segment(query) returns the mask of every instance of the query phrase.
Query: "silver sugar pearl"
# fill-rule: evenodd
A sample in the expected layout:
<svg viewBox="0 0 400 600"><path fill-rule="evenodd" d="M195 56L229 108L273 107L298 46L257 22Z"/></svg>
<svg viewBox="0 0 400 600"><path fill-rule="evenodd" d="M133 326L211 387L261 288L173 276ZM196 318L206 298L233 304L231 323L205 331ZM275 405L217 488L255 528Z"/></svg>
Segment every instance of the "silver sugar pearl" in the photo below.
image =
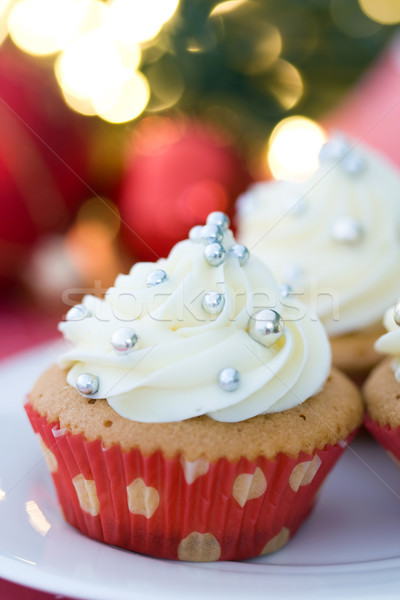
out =
<svg viewBox="0 0 400 600"><path fill-rule="evenodd" d="M201 235L201 239L204 244L220 243L223 239L223 233L221 229L217 225L213 224L206 224L202 229Z"/></svg>
<svg viewBox="0 0 400 600"><path fill-rule="evenodd" d="M219 372L218 378L218 382L221 389L228 392L232 392L236 390L239 386L240 382L240 376L239 372L235 369L231 367L226 367Z"/></svg>
<svg viewBox="0 0 400 600"><path fill-rule="evenodd" d="M200 242L202 241L201 236L203 227L199 225L192 227L189 232L189 239L194 242Z"/></svg>
<svg viewBox="0 0 400 600"><path fill-rule="evenodd" d="M146 283L147 287L152 287L163 283L168 280L168 277L166 273L163 269L156 269L148 274L146 278Z"/></svg>
<svg viewBox="0 0 400 600"><path fill-rule="evenodd" d="M114 331L111 337L111 344L114 350L119 353L123 354L131 352L134 348L138 340L138 338L135 332L132 328L128 327L123 327Z"/></svg>
<svg viewBox="0 0 400 600"><path fill-rule="evenodd" d="M332 161L336 161L342 159L350 149L350 145L346 138L342 135L338 134L335 135L323 145L321 149L319 154L319 158L321 162Z"/></svg>
<svg viewBox="0 0 400 600"><path fill-rule="evenodd" d="M90 373L83 373L77 377L76 384L77 389L82 395L89 396L97 393L99 389L99 379L97 376Z"/></svg>
<svg viewBox="0 0 400 600"><path fill-rule="evenodd" d="M207 225L216 225L220 228L222 232L224 232L228 229L230 224L230 220L228 216L224 213L219 211L216 211L209 214L206 221Z"/></svg>
<svg viewBox="0 0 400 600"><path fill-rule="evenodd" d="M290 284L286 283L281 283L279 286L281 295L283 298L287 297L293 292L293 288Z"/></svg>
<svg viewBox="0 0 400 600"><path fill-rule="evenodd" d="M252 339L262 344L263 346L268 347L276 343L284 333L285 329L285 324L281 316L274 309L262 309L250 317L249 324L249 334Z"/></svg>
<svg viewBox="0 0 400 600"><path fill-rule="evenodd" d="M363 172L366 166L366 163L363 157L358 154L353 152L344 158L342 162L342 166L345 172L351 175L357 175L362 172Z"/></svg>
<svg viewBox="0 0 400 600"><path fill-rule="evenodd" d="M233 244L229 250L229 254L232 256L236 257L238 260L240 265L243 266L248 262L250 255L250 253L247 247L242 244L236 243L234 244Z"/></svg>
<svg viewBox="0 0 400 600"><path fill-rule="evenodd" d="M352 217L348 216L344 216L336 219L333 224L331 233L334 240L340 242L351 245L354 245L360 243L364 235L364 232L361 224L357 220Z"/></svg>
<svg viewBox="0 0 400 600"><path fill-rule="evenodd" d="M212 266L219 266L224 262L226 253L224 247L219 243L214 243L207 245L204 249L204 257L207 262Z"/></svg>
<svg viewBox="0 0 400 600"><path fill-rule="evenodd" d="M202 306L205 312L209 314L215 315L220 313L223 309L225 304L225 298L223 294L216 291L209 291L202 297Z"/></svg>
<svg viewBox="0 0 400 600"><path fill-rule="evenodd" d="M394 320L397 325L400 326L400 301L394 308Z"/></svg>
<svg viewBox="0 0 400 600"><path fill-rule="evenodd" d="M89 316L89 312L87 308L81 304L78 304L74 306L67 312L66 317L67 321L79 321Z"/></svg>

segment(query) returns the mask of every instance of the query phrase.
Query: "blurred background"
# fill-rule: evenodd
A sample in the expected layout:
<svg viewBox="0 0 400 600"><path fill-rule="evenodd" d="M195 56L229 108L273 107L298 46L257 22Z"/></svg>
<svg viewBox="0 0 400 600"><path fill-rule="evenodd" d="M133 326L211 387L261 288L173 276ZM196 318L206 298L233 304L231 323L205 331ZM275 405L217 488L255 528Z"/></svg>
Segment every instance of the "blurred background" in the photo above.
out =
<svg viewBox="0 0 400 600"><path fill-rule="evenodd" d="M224 210L235 218L235 198L253 181L268 178L302 179L315 168L319 151L329 132L338 128L376 147L400 166L400 44L396 31L400 18L400 0L144 0L0 0L0 357L55 336L57 320L85 293L102 294L121 270L126 272L135 260L157 260L212 210Z"/></svg>

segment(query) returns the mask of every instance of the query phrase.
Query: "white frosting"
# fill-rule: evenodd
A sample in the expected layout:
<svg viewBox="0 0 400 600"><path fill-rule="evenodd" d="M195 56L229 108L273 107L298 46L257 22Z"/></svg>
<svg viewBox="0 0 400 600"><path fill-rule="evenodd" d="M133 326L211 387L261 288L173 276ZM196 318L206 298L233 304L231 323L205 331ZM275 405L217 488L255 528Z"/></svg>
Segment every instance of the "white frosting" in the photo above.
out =
<svg viewBox="0 0 400 600"><path fill-rule="evenodd" d="M387 330L387 333L381 336L375 343L375 347L378 352L385 354L393 355L392 368L396 378L400 383L400 326L397 325L394 319L394 309L390 308L385 312L384 319L384 325Z"/></svg>
<svg viewBox="0 0 400 600"><path fill-rule="evenodd" d="M358 145L352 152L344 140L336 139L324 151L325 158L317 172L305 182L299 183L279 181L255 184L239 200L239 240L266 262L278 280L291 284L295 292L318 314L331 337L368 327L380 321L382 314L396 299L400 291L400 178L397 170L379 155ZM335 229L346 233L346 221L349 217L359 224L362 234L359 240L352 243L341 242L334 238Z"/></svg>
<svg viewBox="0 0 400 600"><path fill-rule="evenodd" d="M281 298L277 283L262 262L252 256L243 268L237 258L227 254L235 239L229 230L224 234L223 245L227 252L225 263L217 267L210 266L203 257L204 244L188 240L175 245L168 258L157 262L135 264L128 275L119 275L103 301L87 295L82 302L91 315L79 320L62 322L59 329L74 346L58 360L60 367L70 369L66 380L74 387L79 374L90 373L99 377L99 390L92 398L105 398L115 411L128 419L144 422L167 422L183 420L205 414L219 421L240 421L262 413L281 411L299 404L322 388L330 371L331 357L327 336L320 322L297 299ZM266 347L251 338L247 331L250 315L265 307L275 309L285 319L286 329L281 338L272 346ZM130 353L119 356L109 343L112 333L121 326L133 328L138 337L138 343ZM219 315L208 315L202 307L202 298L209 289L225 294L225 306ZM226 367L233 367L240 372L240 384L236 391L228 392L220 388L218 381L219 372ZM169 280L155 287L146 287L146 276L156 268L165 270Z"/></svg>

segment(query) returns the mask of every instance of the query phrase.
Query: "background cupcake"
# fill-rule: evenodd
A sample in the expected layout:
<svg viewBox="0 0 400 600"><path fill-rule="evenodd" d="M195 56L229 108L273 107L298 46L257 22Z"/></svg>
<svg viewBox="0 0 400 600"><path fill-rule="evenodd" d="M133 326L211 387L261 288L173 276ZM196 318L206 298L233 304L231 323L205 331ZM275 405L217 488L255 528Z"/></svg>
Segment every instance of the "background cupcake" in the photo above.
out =
<svg viewBox="0 0 400 600"><path fill-rule="evenodd" d="M151 555L184 560L243 559L277 550L287 542L311 510L317 490L362 420L362 405L357 389L336 370L330 375L330 347L322 324L296 299L283 297L270 271L243 246L235 242L224 214L212 213L205 227L195 227L189 239L175 246L168 258L155 263L136 263L128 275L121 275L102 301L87 295L82 304L71 309L60 328L73 347L36 383L25 409L46 453L65 518L84 533L105 542Z"/></svg>
<svg viewBox="0 0 400 600"><path fill-rule="evenodd" d="M391 356L381 362L371 373L364 386L364 394L367 411L365 424L368 429L396 461L400 461L400 302L395 307L388 310L385 315L384 322L387 332L377 340L376 345L377 351Z"/></svg>
<svg viewBox="0 0 400 600"><path fill-rule="evenodd" d="M306 181L299 183L280 181L259 183L250 188L239 200L239 238L253 252L266 261L278 280L286 285L316 311L331 338L334 363L354 376L364 375L379 359L372 346L381 331L380 319L384 311L395 302L400 292L398 269L400 257L400 205L398 198L400 179L398 171L382 157L359 144L337 136L323 147L320 157L320 168Z"/></svg>

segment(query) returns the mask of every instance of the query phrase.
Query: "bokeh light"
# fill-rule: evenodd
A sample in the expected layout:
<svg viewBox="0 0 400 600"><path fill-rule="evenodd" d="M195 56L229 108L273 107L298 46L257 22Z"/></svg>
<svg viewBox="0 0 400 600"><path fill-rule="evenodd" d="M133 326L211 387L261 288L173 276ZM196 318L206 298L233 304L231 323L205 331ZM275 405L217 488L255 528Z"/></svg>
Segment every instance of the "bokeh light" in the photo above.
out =
<svg viewBox="0 0 400 600"><path fill-rule="evenodd" d="M388 25L389 24L400 23L400 4L399 0L358 0L362 11L371 19L379 23Z"/></svg>
<svg viewBox="0 0 400 600"><path fill-rule="evenodd" d="M85 115L96 115L111 123L122 123L133 119L140 115L147 105L150 97L150 87L147 78L138 70L142 53L140 44L154 38L163 26L174 14L179 4L179 0L109 0L105 2L98 0L20 0L13 3L9 0L0 0L0 42L9 32L15 44L28 53L36 55L46 55L58 53L54 66L56 77L66 102L72 109ZM168 83L165 78L157 77L155 95L159 109L171 106L177 102L183 93L183 79L176 69ZM2 34L2 18L7 24L8 29Z"/></svg>
<svg viewBox="0 0 400 600"><path fill-rule="evenodd" d="M78 34L80 24L84 18L89 6L89 2L82 0L19 0L12 8L8 18L8 27L10 35L16 45L26 52L36 55L47 55L60 51Z"/></svg>
<svg viewBox="0 0 400 600"><path fill-rule="evenodd" d="M282 51L282 40L279 30L271 24L261 6L255 2L231 0L218 5L210 12L210 22L214 29L217 37L220 41L224 54L224 59L234 70L247 75L254 75L265 71L276 61Z"/></svg>
<svg viewBox="0 0 400 600"><path fill-rule="evenodd" d="M272 68L272 78L270 77L267 82L267 90L274 95L282 107L286 110L292 109L299 101L303 95L304 87L301 75L294 65L282 59L278 59Z"/></svg>
<svg viewBox="0 0 400 600"><path fill-rule="evenodd" d="M143 112L148 102L150 95L150 88L146 78L141 72L133 72L125 81L120 91L119 97L111 104L104 101L106 98L95 100L94 105L97 114L103 119L109 122L117 124L126 122L136 118Z"/></svg>
<svg viewBox="0 0 400 600"><path fill-rule="evenodd" d="M56 75L58 81L63 90L70 95L78 98L89 99L99 96L124 78L124 71L120 55L117 49L105 35L103 29L97 29L80 37L63 52L57 59L55 67Z"/></svg>
<svg viewBox="0 0 400 600"><path fill-rule="evenodd" d="M267 153L268 164L272 174L277 179L283 179L295 181L303 180L318 168L318 157L320 149L326 140L326 136L323 130L317 123L312 120L302 116L293 116L280 121L273 131L268 142Z"/></svg>
<svg viewBox="0 0 400 600"><path fill-rule="evenodd" d="M179 0L114 0L109 3L110 11L108 25L114 36L129 45L132 41L139 42L143 42L154 38L159 32L161 28L174 14L179 4Z"/></svg>

